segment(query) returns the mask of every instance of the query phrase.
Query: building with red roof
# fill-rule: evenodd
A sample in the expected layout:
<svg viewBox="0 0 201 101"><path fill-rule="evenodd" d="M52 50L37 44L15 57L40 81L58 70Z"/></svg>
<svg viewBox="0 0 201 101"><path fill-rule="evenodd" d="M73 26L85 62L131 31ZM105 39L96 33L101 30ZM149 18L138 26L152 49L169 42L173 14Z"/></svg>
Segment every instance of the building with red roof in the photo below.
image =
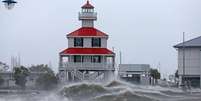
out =
<svg viewBox="0 0 201 101"><path fill-rule="evenodd" d="M107 48L107 44L108 36L107 34L95 28L94 27L94 23L97 19L97 14L94 10L94 6L89 3L91 2L87 1L87 3L82 6L82 10L79 14L79 19L82 23L82 27L78 29L66 35L66 36L68 40L68 48L65 49L59 53L59 77L61 82L76 81L81 81L85 80L90 81L102 80L106 80L114 74L115 68L114 66L115 62L115 53Z"/></svg>

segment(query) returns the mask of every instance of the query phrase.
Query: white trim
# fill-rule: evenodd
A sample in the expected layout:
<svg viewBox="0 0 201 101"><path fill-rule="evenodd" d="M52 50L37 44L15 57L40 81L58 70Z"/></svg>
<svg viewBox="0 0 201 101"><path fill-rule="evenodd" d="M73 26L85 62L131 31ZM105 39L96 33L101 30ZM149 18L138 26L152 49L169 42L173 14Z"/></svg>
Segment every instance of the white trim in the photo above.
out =
<svg viewBox="0 0 201 101"><path fill-rule="evenodd" d="M70 36L66 35L67 38L73 38L77 37L90 38L96 37L99 38L107 38L108 40L109 36L108 35L102 36Z"/></svg>
<svg viewBox="0 0 201 101"><path fill-rule="evenodd" d="M71 48L77 48L81 49L79 48L85 49L89 49L93 48L100 49L107 49L111 51L112 52L110 49L103 47L81 47L75 46L77 47L68 47ZM67 49L68 49L68 48L67 47Z"/></svg>
<svg viewBox="0 0 201 101"><path fill-rule="evenodd" d="M96 55L100 56L99 55L103 56L101 55L106 56L115 56L115 54L60 54L60 56L67 56L78 55L89 56L93 55L91 56L98 56Z"/></svg>

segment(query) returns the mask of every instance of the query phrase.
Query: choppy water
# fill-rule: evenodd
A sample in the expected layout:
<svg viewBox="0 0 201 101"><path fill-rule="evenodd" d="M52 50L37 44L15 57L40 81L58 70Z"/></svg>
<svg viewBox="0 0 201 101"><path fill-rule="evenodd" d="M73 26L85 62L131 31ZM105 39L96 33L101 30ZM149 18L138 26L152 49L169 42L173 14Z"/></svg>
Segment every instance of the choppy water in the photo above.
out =
<svg viewBox="0 0 201 101"><path fill-rule="evenodd" d="M19 95L0 95L0 101L201 101L201 96L200 89L195 89L190 93L184 93L182 90L174 88L167 88L156 86L145 86L135 85L119 81L113 81L111 82L106 84L90 83L86 82L82 83L71 84L64 87L56 91L52 92L43 92L39 94L36 93Z"/></svg>

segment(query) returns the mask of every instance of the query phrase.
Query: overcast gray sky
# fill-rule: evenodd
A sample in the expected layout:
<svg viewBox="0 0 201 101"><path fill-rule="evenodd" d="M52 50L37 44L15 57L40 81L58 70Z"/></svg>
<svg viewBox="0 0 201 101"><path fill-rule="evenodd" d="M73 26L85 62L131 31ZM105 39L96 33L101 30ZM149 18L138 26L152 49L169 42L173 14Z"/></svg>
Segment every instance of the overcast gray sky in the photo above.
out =
<svg viewBox="0 0 201 101"><path fill-rule="evenodd" d="M95 11L98 12L98 19L94 26L111 36L108 41L108 48L112 49L114 47L117 54L117 63L119 63L119 51L122 51L123 57L123 63L148 64L155 68L160 61L161 67L161 72L164 74L173 73L177 67L177 52L172 46L182 41L182 32L186 32L186 39L194 38L201 35L201 0L90 0L95 7ZM67 47L67 40L65 35L75 30L81 26L78 20L78 12L82 9L80 8L87 0L17 0L18 2L14 9L10 10L5 9L2 3L0 3L0 61L7 62L9 65L11 56L16 56L20 52L22 64L26 66L33 64L48 64L51 60L54 71L57 71L58 65L58 53Z"/></svg>

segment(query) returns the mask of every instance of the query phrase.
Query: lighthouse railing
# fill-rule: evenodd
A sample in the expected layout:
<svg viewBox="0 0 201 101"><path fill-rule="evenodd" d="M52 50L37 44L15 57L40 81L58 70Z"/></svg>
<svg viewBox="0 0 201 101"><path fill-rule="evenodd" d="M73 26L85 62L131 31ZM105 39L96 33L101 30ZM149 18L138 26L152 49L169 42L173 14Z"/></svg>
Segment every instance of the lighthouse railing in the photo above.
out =
<svg viewBox="0 0 201 101"><path fill-rule="evenodd" d="M60 69L65 69L72 70L76 69L87 70L114 70L113 64L111 63L94 63L88 62L90 63L86 62L82 63L82 62L77 63L73 62L68 62L66 63L61 63L60 65Z"/></svg>
<svg viewBox="0 0 201 101"><path fill-rule="evenodd" d="M82 19L92 19L96 20L97 18L97 13L95 12L89 12L83 13L85 12L79 12L79 17L80 21Z"/></svg>

